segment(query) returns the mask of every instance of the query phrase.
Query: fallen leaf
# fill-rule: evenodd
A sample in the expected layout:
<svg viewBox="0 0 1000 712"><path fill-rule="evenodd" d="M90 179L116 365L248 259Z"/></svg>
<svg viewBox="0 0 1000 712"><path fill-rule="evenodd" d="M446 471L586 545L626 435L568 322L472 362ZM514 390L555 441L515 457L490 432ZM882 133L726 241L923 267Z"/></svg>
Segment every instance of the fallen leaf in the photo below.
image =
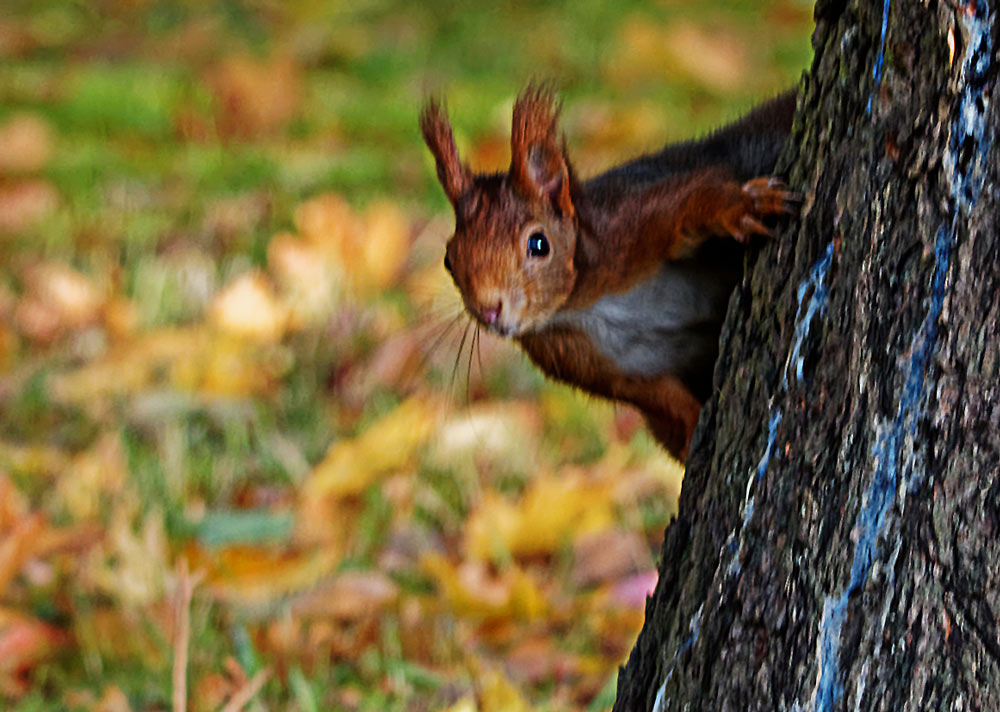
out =
<svg viewBox="0 0 1000 712"><path fill-rule="evenodd" d="M226 243L237 237L245 236L265 220L270 209L270 200L264 191L252 191L215 199L205 207L204 230L216 238Z"/></svg>
<svg viewBox="0 0 1000 712"><path fill-rule="evenodd" d="M215 99L216 129L221 137L231 139L251 139L275 134L285 129L300 112L303 95L301 69L290 57L273 57L262 61L246 56L226 58L208 74L207 81Z"/></svg>
<svg viewBox="0 0 1000 712"><path fill-rule="evenodd" d="M183 358L193 353L198 354L203 353L210 336L205 330L168 328L155 331L124 342L110 351L102 358L73 370L51 376L48 384L51 397L58 402L67 404L86 405L111 396L122 396L135 393L150 384L161 372L168 371Z"/></svg>
<svg viewBox="0 0 1000 712"><path fill-rule="evenodd" d="M528 638L517 642L505 657L505 669L513 679L522 684L532 684L557 683L584 675L601 674L607 664L598 658L593 658L562 650L556 646L560 638L549 635Z"/></svg>
<svg viewBox="0 0 1000 712"><path fill-rule="evenodd" d="M332 497L357 496L378 479L413 462L416 450L423 445L434 431L437 420L437 408L426 398L412 397L373 423L362 433L355 438L335 442L322 460L314 469L302 487L303 497L307 502Z"/></svg>
<svg viewBox="0 0 1000 712"><path fill-rule="evenodd" d="M465 535L464 550L471 558L479 560L493 560L498 552L508 552L515 557L552 554L573 536L595 531L608 527L614 522L614 504L610 496L610 483L592 480L581 470L568 468L558 474L544 474L532 481L516 506L493 494L487 495L469 517Z"/></svg>
<svg viewBox="0 0 1000 712"><path fill-rule="evenodd" d="M536 404L527 402L509 401L478 404L451 415L442 425L433 442L428 455L428 462L436 467L451 469L470 477L478 478L479 473L512 474L526 475L534 470L538 461L538 446L541 435L542 423Z"/></svg>
<svg viewBox="0 0 1000 712"><path fill-rule="evenodd" d="M297 599L291 606L292 615L308 618L332 618L342 620L352 620L379 614L396 603L399 595L399 586L380 571L369 571L351 571L340 574L327 584Z"/></svg>
<svg viewBox="0 0 1000 712"><path fill-rule="evenodd" d="M227 334L222 334L208 342L206 350L200 353L192 351L190 357L177 363L177 369L174 373L176 384L214 396L242 397L269 392L275 382L290 365L287 352L278 347L265 344L249 344L242 338Z"/></svg>
<svg viewBox="0 0 1000 712"><path fill-rule="evenodd" d="M37 172L49 162L54 150L54 137L52 128L42 117L32 113L16 113L9 116L0 126L0 175L24 174Z"/></svg>
<svg viewBox="0 0 1000 712"><path fill-rule="evenodd" d="M532 621L542 616L547 607L545 595L527 573L515 566L511 566L495 576L481 562L465 561L453 566L442 554L428 553L422 559L422 568L437 581L449 607L457 616L470 618L476 621L509 620Z"/></svg>
<svg viewBox="0 0 1000 712"><path fill-rule="evenodd" d="M664 40L671 59L670 65L687 74L709 88L720 93L732 93L740 89L746 84L751 63L746 43L742 35L717 25L709 27L691 23L679 22L671 25Z"/></svg>
<svg viewBox="0 0 1000 712"><path fill-rule="evenodd" d="M231 604L250 606L265 606L289 595L308 589L327 576L341 560L340 552L323 549L301 551L247 546L233 546L222 549L204 549L193 544L186 551L193 570L202 569L206 572L206 587L213 598Z"/></svg>
<svg viewBox="0 0 1000 712"><path fill-rule="evenodd" d="M588 587L603 583L614 582L652 567L652 557L644 539L634 532L615 528L584 534L575 539L573 549L573 563L569 578L575 587Z"/></svg>
<svg viewBox="0 0 1000 712"><path fill-rule="evenodd" d="M478 712L478 708L475 699L470 695L462 697L454 703L446 707L438 709L436 712Z"/></svg>
<svg viewBox="0 0 1000 712"><path fill-rule="evenodd" d="M59 195L53 184L41 179L32 179L8 183L0 183L0 233L15 233L24 231L34 226L46 217L54 213L59 204Z"/></svg>
<svg viewBox="0 0 1000 712"><path fill-rule="evenodd" d="M163 645L163 640L170 637L174 623L173 608L160 601L153 605L141 606L101 604L99 600L94 605L74 613L74 635L86 649L88 654L100 655L103 659L120 663L141 664L153 669L163 669L170 653Z"/></svg>
<svg viewBox="0 0 1000 712"><path fill-rule="evenodd" d="M93 708L93 712L131 712L131 707L127 697L121 689L115 685L109 685L105 689L102 697Z"/></svg>
<svg viewBox="0 0 1000 712"><path fill-rule="evenodd" d="M55 500L76 522L96 518L101 509L102 502L110 503L112 498L123 490L128 478L128 465L119 434L115 432L104 434L87 450L73 458L71 465L56 481Z"/></svg>
<svg viewBox="0 0 1000 712"><path fill-rule="evenodd" d="M480 712L530 712L531 706L521 693L499 669L488 669L481 672L478 677L478 688L479 708Z"/></svg>
<svg viewBox="0 0 1000 712"><path fill-rule="evenodd" d="M0 685L4 684L3 679L23 672L51 657L69 644L70 640L66 633L58 628L35 619L0 608Z"/></svg>
<svg viewBox="0 0 1000 712"><path fill-rule="evenodd" d="M168 544L163 514L151 508L140 518L138 514L139 505L136 495L120 497L118 505L112 512L111 519L104 541L92 551L87 560L88 575L107 596L127 607L141 607L162 600L168 570Z"/></svg>
<svg viewBox="0 0 1000 712"><path fill-rule="evenodd" d="M315 197L300 205L295 212L294 221L299 234L307 241L335 261L334 270L343 275L347 290L357 297L369 298L382 291L396 280L409 254L410 242L410 229L408 220L396 205L386 202L377 202L370 206L363 216L358 216L340 194L327 193Z"/></svg>
<svg viewBox="0 0 1000 712"><path fill-rule="evenodd" d="M281 298L289 314L289 326L295 330L321 325L333 317L343 297L346 278L338 260L331 259L329 254L308 241L287 233L281 233L272 239L268 247L268 267L280 287Z"/></svg>
<svg viewBox="0 0 1000 712"><path fill-rule="evenodd" d="M676 21L665 24L656 22L645 13L637 12L628 18L620 25L617 49L610 62L607 72L610 79L619 85L630 86L638 82L662 80L666 76L686 76L720 93L731 93L743 87L748 80L749 54L743 36L719 26L707 27L684 21Z"/></svg>
<svg viewBox="0 0 1000 712"><path fill-rule="evenodd" d="M45 343L50 342L66 331L80 328L97 321L105 301L104 296L91 279L80 272L64 264L56 262L43 262L31 266L24 272L25 293L15 308L14 319L21 331L33 340Z"/></svg>
<svg viewBox="0 0 1000 712"><path fill-rule="evenodd" d="M385 201L378 201L369 206L364 215L363 236L359 245L363 259L364 269L356 275L359 290L365 294L377 293L385 289L395 281L409 253L410 241L410 228L408 220L396 203Z"/></svg>
<svg viewBox="0 0 1000 712"><path fill-rule="evenodd" d="M214 299L210 308L211 319L216 328L233 335L264 343L276 342L282 338L287 324L288 316L287 310L277 299L271 284L265 275L259 272L250 272L242 275L226 286Z"/></svg>
<svg viewBox="0 0 1000 712"><path fill-rule="evenodd" d="M30 508L29 500L0 467L0 532L11 529L18 522L28 515Z"/></svg>
<svg viewBox="0 0 1000 712"><path fill-rule="evenodd" d="M9 532L3 532L4 536L0 543L0 599L5 594L10 584L19 573L28 559L34 555L39 540L39 536L47 524L41 514L27 514L16 522Z"/></svg>

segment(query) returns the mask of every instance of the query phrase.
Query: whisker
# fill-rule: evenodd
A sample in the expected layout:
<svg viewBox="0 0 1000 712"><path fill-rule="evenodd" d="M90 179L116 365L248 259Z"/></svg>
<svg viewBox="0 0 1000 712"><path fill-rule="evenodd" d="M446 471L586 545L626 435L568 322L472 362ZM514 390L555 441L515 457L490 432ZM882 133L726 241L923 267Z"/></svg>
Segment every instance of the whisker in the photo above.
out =
<svg viewBox="0 0 1000 712"><path fill-rule="evenodd" d="M480 372L480 377L484 379L485 377L485 369L484 371L481 355L481 345L480 328L478 324L476 326L477 339L475 343L476 351L476 355Z"/></svg>
<svg viewBox="0 0 1000 712"><path fill-rule="evenodd" d="M421 344L422 355L420 361L420 369L426 372L431 358L437 350L465 315L464 312L459 312L443 324L438 324L433 327L437 333L428 337L429 340L433 339L428 346Z"/></svg>
<svg viewBox="0 0 1000 712"><path fill-rule="evenodd" d="M470 319L467 323L461 338L452 371L452 375L449 387L449 398L453 397L455 382L457 375L463 350L468 337L469 330L472 325L472 320Z"/></svg>
<svg viewBox="0 0 1000 712"><path fill-rule="evenodd" d="M471 371L473 355L479 338L479 325L476 323L473 331L468 360L466 379L466 404L471 403L471 397L470 393L471 385Z"/></svg>

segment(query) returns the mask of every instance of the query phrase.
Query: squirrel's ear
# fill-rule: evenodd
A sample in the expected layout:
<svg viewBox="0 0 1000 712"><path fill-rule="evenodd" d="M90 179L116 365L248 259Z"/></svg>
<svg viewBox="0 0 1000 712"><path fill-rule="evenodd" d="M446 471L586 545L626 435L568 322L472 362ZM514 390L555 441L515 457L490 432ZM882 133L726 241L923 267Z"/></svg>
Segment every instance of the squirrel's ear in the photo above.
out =
<svg viewBox="0 0 1000 712"><path fill-rule="evenodd" d="M420 127L426 143L435 158L438 176L447 196L455 208L458 209L460 198L472 188L473 181L471 172L459 158L451 127L448 121L442 104L434 99L429 99L425 104L420 116Z"/></svg>
<svg viewBox="0 0 1000 712"><path fill-rule="evenodd" d="M548 200L563 218L573 217L574 209L570 193L570 168L564 147L559 141L557 121L559 110L551 91L539 86L529 86L519 97L514 106L511 139L511 159L510 176L515 187L530 198Z"/></svg>

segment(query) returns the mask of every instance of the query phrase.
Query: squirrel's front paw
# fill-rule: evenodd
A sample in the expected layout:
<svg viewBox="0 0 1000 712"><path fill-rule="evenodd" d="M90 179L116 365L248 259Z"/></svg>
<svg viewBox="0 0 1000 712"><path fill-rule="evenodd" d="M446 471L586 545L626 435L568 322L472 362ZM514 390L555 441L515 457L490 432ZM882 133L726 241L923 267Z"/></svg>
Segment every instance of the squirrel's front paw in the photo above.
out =
<svg viewBox="0 0 1000 712"><path fill-rule="evenodd" d="M743 199L741 208L731 213L725 225L727 230L737 241L744 243L753 235L774 236L774 231L761 221L770 216L795 214L802 199L800 195L789 190L786 184L778 178L764 176L752 179L744 184L741 189Z"/></svg>

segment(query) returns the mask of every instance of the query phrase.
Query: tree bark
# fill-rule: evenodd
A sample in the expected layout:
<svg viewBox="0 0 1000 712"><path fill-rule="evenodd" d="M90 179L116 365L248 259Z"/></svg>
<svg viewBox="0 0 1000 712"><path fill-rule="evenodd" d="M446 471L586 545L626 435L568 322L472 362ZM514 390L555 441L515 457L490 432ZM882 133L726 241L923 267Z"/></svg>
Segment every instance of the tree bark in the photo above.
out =
<svg viewBox="0 0 1000 712"><path fill-rule="evenodd" d="M748 258L747 275L730 302L711 401L704 408L688 462L678 517L667 529L657 590L647 603L645 627L620 678L615 710L1000 710L1000 270L998 266L998 156L993 140L998 115L991 96L997 72L995 1L821 0L816 9L815 60L801 87L795 127L778 170L805 196L800 218Z"/></svg>

